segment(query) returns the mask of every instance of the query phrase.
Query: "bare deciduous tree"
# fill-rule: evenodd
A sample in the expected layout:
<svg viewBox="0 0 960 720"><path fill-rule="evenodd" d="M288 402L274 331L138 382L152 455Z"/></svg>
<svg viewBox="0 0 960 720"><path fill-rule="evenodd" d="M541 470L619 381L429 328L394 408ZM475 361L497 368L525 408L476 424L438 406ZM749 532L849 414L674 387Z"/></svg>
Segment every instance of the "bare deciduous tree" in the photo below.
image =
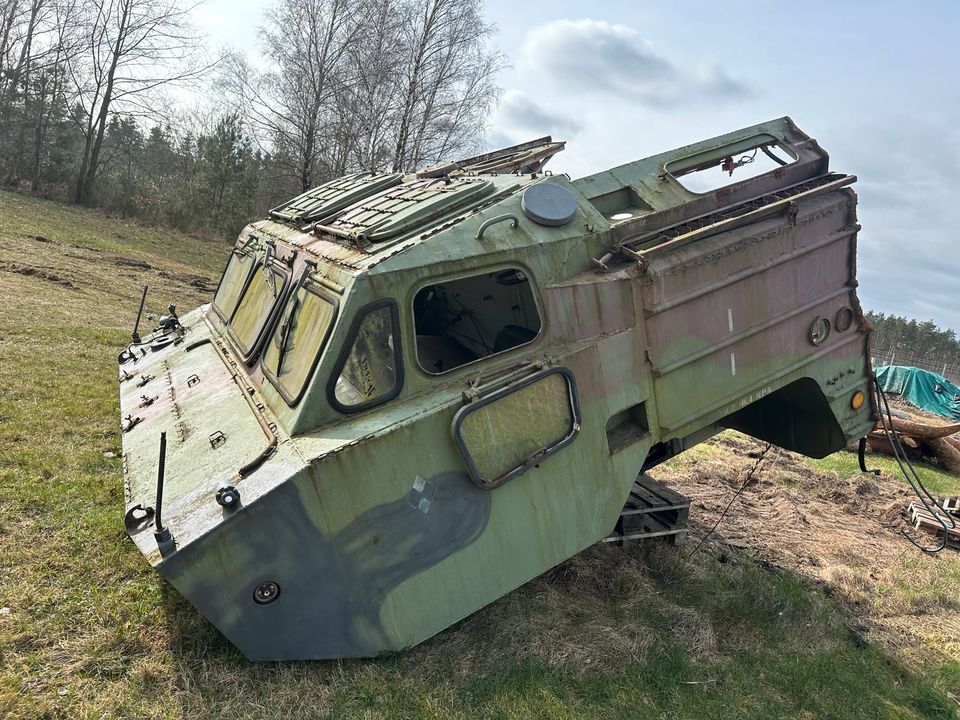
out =
<svg viewBox="0 0 960 720"><path fill-rule="evenodd" d="M274 65L265 73L238 59L234 67L234 88L253 127L257 129L264 147L286 163L302 191L319 181L352 170L411 169L441 157L474 149L481 138L485 119L497 95L494 77L503 64L503 56L489 47L493 29L482 18L482 0L279 0L263 32L265 53Z"/></svg>
<svg viewBox="0 0 960 720"><path fill-rule="evenodd" d="M75 116L84 138L74 200L79 203L89 202L98 171L104 136L111 113L119 111L132 116L155 116L158 110L157 94L160 89L195 79L208 70L211 64L200 56L201 43L189 24L189 14L194 6L181 4L178 0L84 0L84 15L81 25L82 51L75 56L70 64L70 73L75 93Z"/></svg>
<svg viewBox="0 0 960 720"><path fill-rule="evenodd" d="M392 160L392 126L395 120L400 74L404 59L401 31L404 21L399 3L394 0L367 0L362 7L365 28L362 41L351 45L344 60L343 81L337 87L334 133L350 168L371 171L389 167Z"/></svg>
<svg viewBox="0 0 960 720"><path fill-rule="evenodd" d="M489 50L488 42L493 32L492 26L484 22L481 3L476 0L411 0L405 13L407 20L402 27L405 51L402 66L402 83L398 114L395 120L396 138L392 169L400 170L420 166L423 162L466 150L480 136L484 120L498 94L493 78L505 62L502 54Z"/></svg>
<svg viewBox="0 0 960 720"><path fill-rule="evenodd" d="M330 110L346 52L360 37L356 0L281 0L266 14L267 24L261 29L266 57L271 63L271 69L260 72L240 58L234 57L233 89L242 100L242 108L265 145L269 145L279 157L284 158L290 174L302 189L310 188L318 172L329 172L331 162L327 130Z"/></svg>
<svg viewBox="0 0 960 720"><path fill-rule="evenodd" d="M263 29L264 53L233 61L227 91L218 97L198 99L197 85L212 64L202 53L205 43L188 24L195 0L0 0L0 185L88 204L95 202L107 210L183 227L237 227L250 215L329 178L358 170L412 169L434 159L455 157L479 142L487 112L497 92L492 80L503 59L488 44L493 30L481 19L482 0L274 0ZM191 98L201 115L190 118Z"/></svg>

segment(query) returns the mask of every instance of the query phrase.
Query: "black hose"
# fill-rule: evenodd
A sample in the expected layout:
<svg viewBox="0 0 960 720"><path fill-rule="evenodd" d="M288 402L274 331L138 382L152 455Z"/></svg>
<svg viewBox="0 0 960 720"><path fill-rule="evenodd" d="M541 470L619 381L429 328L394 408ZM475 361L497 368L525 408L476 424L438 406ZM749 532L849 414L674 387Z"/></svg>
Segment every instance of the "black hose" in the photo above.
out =
<svg viewBox="0 0 960 720"><path fill-rule="evenodd" d="M867 444L867 437L863 437L859 440L858 451L858 459L860 470L865 473L871 473L875 475L881 475L881 469L867 469L865 461L865 452Z"/></svg>
<svg viewBox="0 0 960 720"><path fill-rule="evenodd" d="M771 159L777 163L781 166L788 164L788 162L782 159L777 156L770 150L768 146L761 146L761 150Z"/></svg>
<svg viewBox="0 0 960 720"><path fill-rule="evenodd" d="M908 532L902 531L903 535L916 547L924 552L933 554L939 552L945 548L949 541L949 531L955 528L956 524L948 514L943 513L936 501L927 489L907 456L897 434L893 429L893 418L887 398L875 375L873 380L877 395L879 414L882 428L891 444L894 456L903 475L906 479L926 510L943 528L942 540L938 546L926 547L915 541ZM879 407L882 400L883 408ZM883 414L886 410L886 420ZM928 504L928 498L933 507ZM910 473L906 472L909 467Z"/></svg>

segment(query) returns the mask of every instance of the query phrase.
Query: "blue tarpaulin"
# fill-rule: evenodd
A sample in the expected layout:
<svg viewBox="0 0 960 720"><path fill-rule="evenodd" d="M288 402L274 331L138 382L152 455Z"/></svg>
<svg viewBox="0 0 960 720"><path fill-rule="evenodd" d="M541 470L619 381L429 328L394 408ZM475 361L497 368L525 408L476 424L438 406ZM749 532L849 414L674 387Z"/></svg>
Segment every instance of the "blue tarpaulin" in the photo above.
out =
<svg viewBox="0 0 960 720"><path fill-rule="evenodd" d="M900 396L918 408L951 420L960 420L960 388L939 374L913 367L891 365L876 368L876 375L880 385L885 393Z"/></svg>

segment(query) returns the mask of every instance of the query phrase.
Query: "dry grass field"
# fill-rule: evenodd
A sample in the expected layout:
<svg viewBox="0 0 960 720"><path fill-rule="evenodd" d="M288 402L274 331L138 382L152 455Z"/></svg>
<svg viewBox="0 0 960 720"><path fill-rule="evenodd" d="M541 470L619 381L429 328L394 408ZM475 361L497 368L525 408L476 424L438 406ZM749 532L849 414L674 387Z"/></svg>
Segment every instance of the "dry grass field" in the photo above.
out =
<svg viewBox="0 0 960 720"><path fill-rule="evenodd" d="M762 445L742 436L726 433L658 470L655 476L693 498L691 540L681 549L657 543L595 546L409 652L365 661L251 664L149 568L123 531L116 355L129 335L142 285L151 286L148 310L157 313L171 300L183 311L209 298L229 244L119 222L93 213L0 192L0 718L625 718L956 718L960 694L960 551L922 556L900 535L908 493L885 462L880 478L860 477L853 457L843 453L816 463L779 451L768 453L757 476L699 552L690 553L738 488ZM923 469L939 492L960 492L958 479Z"/></svg>

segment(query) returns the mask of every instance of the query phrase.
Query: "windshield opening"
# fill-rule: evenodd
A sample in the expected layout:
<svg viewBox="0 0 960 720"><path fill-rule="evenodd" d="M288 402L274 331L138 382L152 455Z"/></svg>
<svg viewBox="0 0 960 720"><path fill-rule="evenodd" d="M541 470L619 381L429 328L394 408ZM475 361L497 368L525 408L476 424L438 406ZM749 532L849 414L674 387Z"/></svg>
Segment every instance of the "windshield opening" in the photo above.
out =
<svg viewBox="0 0 960 720"><path fill-rule="evenodd" d="M246 361L251 359L258 347L267 324L283 294L287 281L287 274L273 263L259 264L244 289L229 322L229 330L231 337Z"/></svg>
<svg viewBox="0 0 960 720"><path fill-rule="evenodd" d="M290 405L299 401L320 358L334 322L339 302L308 280L292 294L287 303L281 320L277 325L263 353L262 366L264 373Z"/></svg>
<svg viewBox="0 0 960 720"><path fill-rule="evenodd" d="M252 271L256 264L256 259L253 254L233 249L213 299L213 309L224 322L228 321L237 307L237 303Z"/></svg>

